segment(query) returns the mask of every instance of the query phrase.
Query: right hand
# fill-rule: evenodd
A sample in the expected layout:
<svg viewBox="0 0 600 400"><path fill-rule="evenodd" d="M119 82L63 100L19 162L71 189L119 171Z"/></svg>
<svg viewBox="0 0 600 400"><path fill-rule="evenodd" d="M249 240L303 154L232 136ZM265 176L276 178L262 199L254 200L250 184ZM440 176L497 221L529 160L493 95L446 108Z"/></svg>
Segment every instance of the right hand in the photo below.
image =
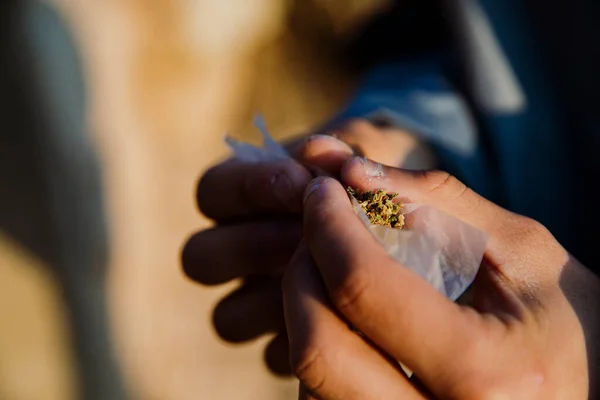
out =
<svg viewBox="0 0 600 400"><path fill-rule="evenodd" d="M541 224L501 208L478 195L452 176L438 171L414 172L382 166L362 158L353 158L344 165L340 174L344 183L363 190L383 189L397 193L415 203L432 206L485 232L489 238L483 262L475 281L472 307L465 307L454 304L421 277L392 258L357 217L342 185L334 179L322 177L316 179L307 187L304 205L304 241L285 270L282 284L292 364L303 385L300 399L573 399L598 398L598 356L600 279L571 256ZM394 360L398 360L415 373L409 380Z"/></svg>
<svg viewBox="0 0 600 400"><path fill-rule="evenodd" d="M366 156L388 165L401 165L409 159L413 168L433 168L432 159L424 146L412 136L402 131L378 128L368 122L357 120L327 136L317 135L302 139L288 146L288 150L295 160L248 164L232 159L213 167L201 178L197 191L197 201L201 212L218 223L215 227L197 233L188 240L183 252L183 267L186 274L193 280L206 285L217 285L242 277L243 284L222 300L214 310L213 323L219 336L229 342L245 342L271 332L278 333L266 348L265 359L271 371L280 374L289 374L288 347L281 298L281 270L290 260L302 236L302 193L312 178L310 167L338 176L342 164L355 153Z"/></svg>

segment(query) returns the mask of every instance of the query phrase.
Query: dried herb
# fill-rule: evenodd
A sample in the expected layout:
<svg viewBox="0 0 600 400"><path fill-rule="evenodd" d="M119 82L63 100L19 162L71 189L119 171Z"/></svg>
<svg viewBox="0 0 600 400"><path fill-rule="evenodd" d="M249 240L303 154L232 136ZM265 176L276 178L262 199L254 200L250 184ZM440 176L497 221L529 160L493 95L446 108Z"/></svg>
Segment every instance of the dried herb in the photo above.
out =
<svg viewBox="0 0 600 400"><path fill-rule="evenodd" d="M402 212L403 207L401 203L393 200L399 195L396 193L389 193L381 189L373 191L363 191L349 187L347 189L348 194L356 199L368 217L371 223L377 225L385 226L397 229L403 229L405 221Z"/></svg>

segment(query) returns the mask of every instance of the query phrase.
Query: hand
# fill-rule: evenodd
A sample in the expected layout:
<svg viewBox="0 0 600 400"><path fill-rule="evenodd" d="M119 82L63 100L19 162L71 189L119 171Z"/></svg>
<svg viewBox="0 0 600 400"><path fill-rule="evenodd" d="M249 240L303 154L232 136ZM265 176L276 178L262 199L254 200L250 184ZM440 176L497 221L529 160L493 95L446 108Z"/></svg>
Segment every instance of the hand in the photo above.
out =
<svg viewBox="0 0 600 400"><path fill-rule="evenodd" d="M367 122L358 120L349 123L345 128L330 134L340 139L319 135L296 141L287 147L297 161L250 164L230 160L211 169L201 179L197 190L198 205L203 213L217 222L217 227L199 232L191 237L185 246L182 257L184 271L193 280L208 285L220 284L239 278L244 278L242 285L218 304L214 311L213 322L218 334L229 342L245 342L269 332L278 333L265 350L266 361L271 370L279 374L289 374L288 346L283 315L280 285L282 268L288 263L302 236L301 212L302 208L302 193L312 177L307 167L313 167L337 175L343 163L354 153L371 156L383 162L400 165L406 158L414 166L424 168L430 166L432 159L424 146L411 136L401 131L377 128Z"/></svg>
<svg viewBox="0 0 600 400"><path fill-rule="evenodd" d="M545 228L538 223L507 211L483 199L454 178L442 172L409 172L383 166L383 177L368 173L377 169L373 162L353 157L342 169L341 178L347 184L364 189L382 188L399 193L414 202L433 206L488 233L490 238L482 267L475 282L472 308L452 303L418 276L391 259L354 214L342 185L332 178L316 178L306 190L304 228L305 243L299 247L283 278L284 305L292 367L302 383L301 398L336 399L585 399L597 395L599 280L568 254ZM399 360L414 372L415 379L408 379L395 360ZM361 332L360 336L348 328L349 323Z"/></svg>

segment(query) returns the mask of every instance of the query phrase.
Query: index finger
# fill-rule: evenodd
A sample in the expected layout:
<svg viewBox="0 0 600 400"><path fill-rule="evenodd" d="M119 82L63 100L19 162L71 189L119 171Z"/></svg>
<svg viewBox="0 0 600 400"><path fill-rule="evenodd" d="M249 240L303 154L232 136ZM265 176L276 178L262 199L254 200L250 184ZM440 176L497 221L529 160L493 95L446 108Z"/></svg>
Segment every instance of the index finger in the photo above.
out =
<svg viewBox="0 0 600 400"><path fill-rule="evenodd" d="M491 234L504 228L503 224L509 219L512 214L482 197L450 174L442 171L412 171L386 166L365 158L354 157L347 160L341 171L342 180L352 187L364 190L383 189L393 192L398 192L402 197L407 197L410 203L428 204L473 226L487 233Z"/></svg>
<svg viewBox="0 0 600 400"><path fill-rule="evenodd" d="M300 212L302 208L302 192L311 178L309 171L294 160L284 160L271 162L249 163L231 159L208 170L198 184L196 196L200 211L208 217L217 220L221 220L263 212Z"/></svg>
<svg viewBox="0 0 600 400"><path fill-rule="evenodd" d="M250 163L232 159L210 169L199 182L197 192L197 200L200 210L207 216L216 220L225 220L237 217L263 213L299 213L302 209L302 193L312 177L310 169L317 174L326 173L339 173L341 166L352 154L352 149L343 142L332 137L320 135L314 135L287 147L290 155L296 159Z"/></svg>

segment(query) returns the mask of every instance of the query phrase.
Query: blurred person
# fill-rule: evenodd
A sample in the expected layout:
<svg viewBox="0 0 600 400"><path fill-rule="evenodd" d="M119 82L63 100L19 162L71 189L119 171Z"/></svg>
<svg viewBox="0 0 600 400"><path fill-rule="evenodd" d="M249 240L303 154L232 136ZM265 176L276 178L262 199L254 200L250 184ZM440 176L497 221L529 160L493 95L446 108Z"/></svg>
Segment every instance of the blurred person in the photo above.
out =
<svg viewBox="0 0 600 400"><path fill-rule="evenodd" d="M3 125L0 150L0 228L20 242L48 264L56 277L65 301L81 383L79 397L85 399L124 399L124 392L110 341L104 283L108 254L101 178L96 155L90 143L84 119L85 92L81 67L72 39L63 22L51 7L33 0L1 2L2 35L1 50L2 64L0 100Z"/></svg>
<svg viewBox="0 0 600 400"><path fill-rule="evenodd" d="M236 342L250 340L270 331L278 333L266 350L267 363L278 373L288 373L287 345L279 278L273 274L288 263L302 235L302 193L312 174L303 165L324 163L325 170L351 154L360 154L383 164L418 169L440 168L451 173L480 195L505 208L534 219L546 226L564 248L592 269L595 232L599 216L594 210L590 183L600 170L596 156L600 126L594 114L600 95L594 75L600 61L594 49L600 34L593 24L598 15L598 4L584 0L558 5L535 1L462 0L453 2L429 2L427 14L416 6L417 14L393 11L379 17L354 44L354 56L373 62L367 64L371 69L353 101L335 119L316 130L337 137L350 148L319 135L289 149L299 162L243 164L231 159L206 173L198 186L198 201L201 211L218 222L216 228L198 233L189 240L183 254L184 271L193 279L204 284L217 284L241 277L245 283L215 308L214 324L221 337ZM589 313L584 294L573 294L572 286L556 288L557 296L568 296L589 336L596 331L585 320ZM430 28L439 33L416 46L411 41ZM595 368L597 359L590 346L588 363ZM543 243L555 249L557 245L546 235ZM581 336L577 328L566 335ZM421 26L412 33L404 28ZM571 314L569 324L575 324Z"/></svg>

